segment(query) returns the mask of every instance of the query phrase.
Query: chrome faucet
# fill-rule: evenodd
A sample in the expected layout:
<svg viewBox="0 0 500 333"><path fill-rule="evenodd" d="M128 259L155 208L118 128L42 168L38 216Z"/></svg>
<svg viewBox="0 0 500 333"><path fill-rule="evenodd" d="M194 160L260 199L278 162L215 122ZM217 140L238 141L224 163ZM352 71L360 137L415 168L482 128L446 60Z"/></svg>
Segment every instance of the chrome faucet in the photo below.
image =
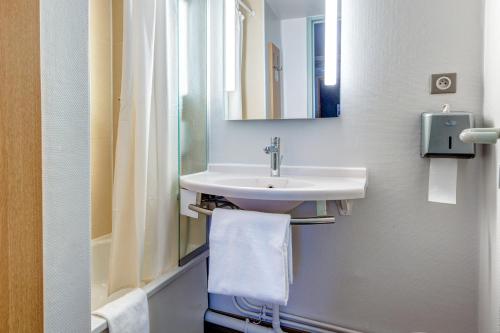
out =
<svg viewBox="0 0 500 333"><path fill-rule="evenodd" d="M264 152L269 155L270 155L270 173L271 177L280 177L280 171L281 163L283 156L281 155L280 148L280 138L278 137L272 137L271 139L271 143L270 145L265 147Z"/></svg>

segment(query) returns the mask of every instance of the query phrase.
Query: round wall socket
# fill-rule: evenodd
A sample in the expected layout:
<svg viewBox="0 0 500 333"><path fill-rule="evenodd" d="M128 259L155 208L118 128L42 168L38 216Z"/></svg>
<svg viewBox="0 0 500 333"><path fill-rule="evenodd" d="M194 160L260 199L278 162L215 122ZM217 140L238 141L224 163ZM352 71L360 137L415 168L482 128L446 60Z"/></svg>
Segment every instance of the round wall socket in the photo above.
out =
<svg viewBox="0 0 500 333"><path fill-rule="evenodd" d="M439 77L436 82L436 87L440 90L442 91L447 90L451 87L452 83L452 81L449 77L445 76L441 76L443 77Z"/></svg>

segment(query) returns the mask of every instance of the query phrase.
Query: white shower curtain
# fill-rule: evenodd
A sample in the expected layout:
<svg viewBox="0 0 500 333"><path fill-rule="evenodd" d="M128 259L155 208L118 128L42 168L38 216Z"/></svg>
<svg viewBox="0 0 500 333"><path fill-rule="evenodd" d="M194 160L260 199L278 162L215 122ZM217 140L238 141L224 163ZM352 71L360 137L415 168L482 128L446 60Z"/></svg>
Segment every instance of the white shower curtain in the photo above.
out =
<svg viewBox="0 0 500 333"><path fill-rule="evenodd" d="M138 287L143 283L153 279L177 263L177 97L176 4L176 0L124 0L124 35L121 100L116 151L113 193L112 240L109 271L109 294L124 288Z"/></svg>

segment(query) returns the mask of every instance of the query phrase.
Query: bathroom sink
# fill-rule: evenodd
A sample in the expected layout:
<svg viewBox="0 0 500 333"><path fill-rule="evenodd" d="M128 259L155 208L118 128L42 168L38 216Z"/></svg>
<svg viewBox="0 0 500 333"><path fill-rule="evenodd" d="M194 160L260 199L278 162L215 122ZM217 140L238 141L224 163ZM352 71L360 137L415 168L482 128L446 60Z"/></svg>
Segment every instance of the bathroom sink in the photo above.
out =
<svg viewBox="0 0 500 333"><path fill-rule="evenodd" d="M259 177L237 178L229 178L231 177L217 180L213 183L225 186L230 186L238 188L254 188L277 189L283 189L302 188L314 186L314 184L310 182L300 181L293 179L281 177Z"/></svg>
<svg viewBox="0 0 500 333"><path fill-rule="evenodd" d="M281 213L289 212L305 201L347 200L364 198L367 184L367 172L365 168L342 168L281 166L281 177L269 177L269 166L263 165L217 164L210 164L206 171L181 177L180 182L181 187L188 190L201 193L222 196L242 209L266 212Z"/></svg>
<svg viewBox="0 0 500 333"><path fill-rule="evenodd" d="M277 191L281 189L295 189L315 186L311 183L287 178L277 177L253 177L251 178L233 178L221 179L214 183L224 186L230 186L241 189L264 189ZM232 197L226 196L226 199L241 208L247 210L281 213L290 211L302 203L304 201L294 200L271 200L249 199L238 197Z"/></svg>

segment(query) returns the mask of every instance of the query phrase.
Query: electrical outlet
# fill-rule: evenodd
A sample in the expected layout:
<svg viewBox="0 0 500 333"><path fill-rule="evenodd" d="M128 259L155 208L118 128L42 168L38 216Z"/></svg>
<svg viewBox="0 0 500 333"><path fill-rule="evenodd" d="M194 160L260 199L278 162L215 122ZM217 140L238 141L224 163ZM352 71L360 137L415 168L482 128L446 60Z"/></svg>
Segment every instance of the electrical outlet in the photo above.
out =
<svg viewBox="0 0 500 333"><path fill-rule="evenodd" d="M431 81L431 94L443 94L456 93L457 89L457 73L446 73L442 74L432 74Z"/></svg>

